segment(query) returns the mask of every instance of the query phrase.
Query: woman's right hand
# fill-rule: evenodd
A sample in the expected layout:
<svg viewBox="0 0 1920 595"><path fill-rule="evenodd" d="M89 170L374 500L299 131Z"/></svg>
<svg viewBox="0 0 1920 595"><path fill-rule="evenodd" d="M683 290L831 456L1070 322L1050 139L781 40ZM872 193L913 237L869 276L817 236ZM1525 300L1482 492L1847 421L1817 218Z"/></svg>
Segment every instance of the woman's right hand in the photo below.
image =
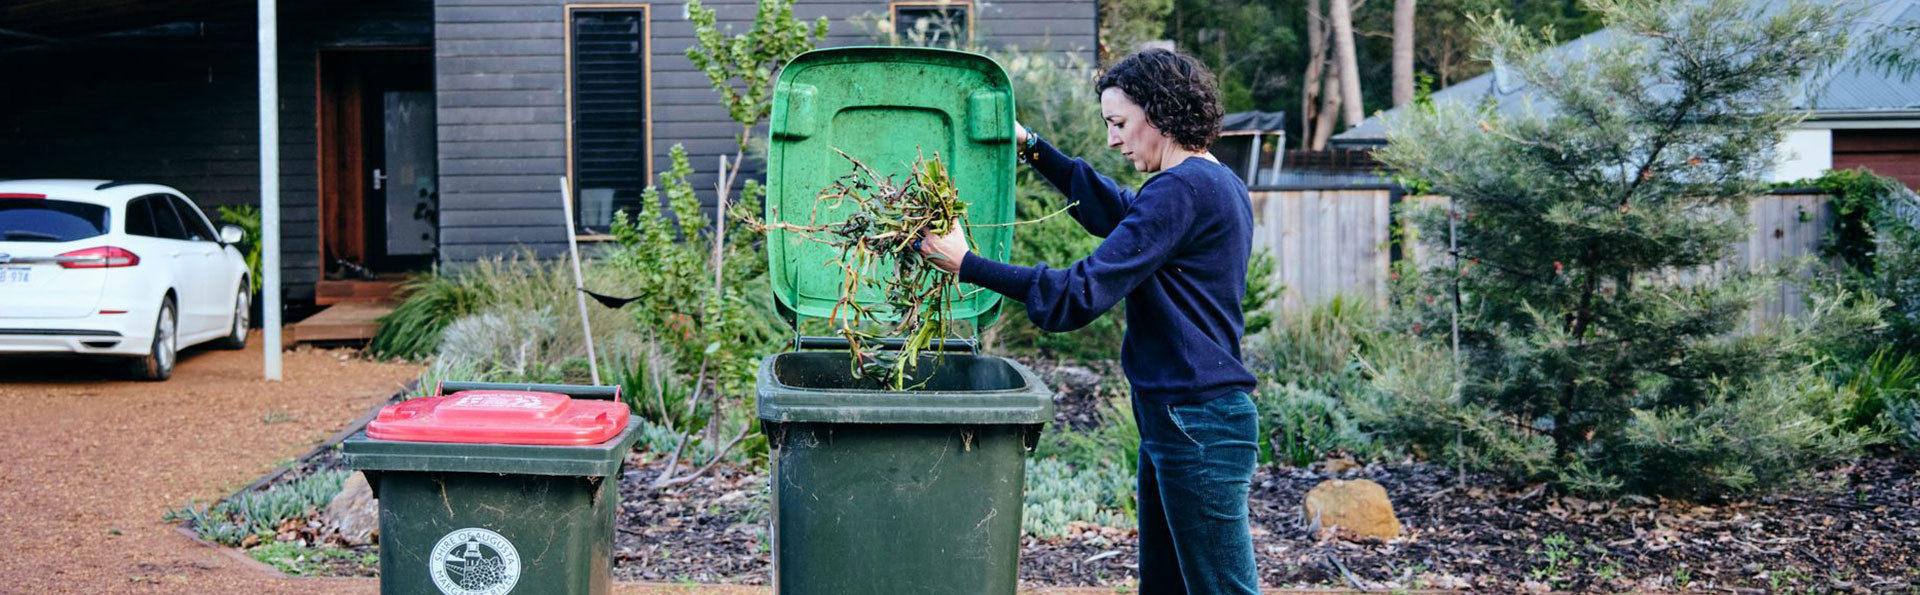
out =
<svg viewBox="0 0 1920 595"><path fill-rule="evenodd" d="M1024 146L1028 142L1029 132L1028 128L1016 121L1014 133L1017 146L1018 145Z"/></svg>

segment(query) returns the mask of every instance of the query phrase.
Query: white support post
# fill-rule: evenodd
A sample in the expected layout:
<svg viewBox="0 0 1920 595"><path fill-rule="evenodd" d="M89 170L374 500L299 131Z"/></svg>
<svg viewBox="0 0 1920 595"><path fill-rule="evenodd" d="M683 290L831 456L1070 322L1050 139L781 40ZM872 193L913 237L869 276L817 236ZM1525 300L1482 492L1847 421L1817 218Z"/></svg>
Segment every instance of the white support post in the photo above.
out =
<svg viewBox="0 0 1920 595"><path fill-rule="evenodd" d="M258 70L259 94L261 217L261 251L264 374L268 381L282 381L281 258L279 196L280 191L277 74L277 21L276 0L258 0Z"/></svg>
<svg viewBox="0 0 1920 595"><path fill-rule="evenodd" d="M1257 186L1259 157L1262 147L1262 135L1256 131L1251 137L1246 165L1247 169L1244 182L1249 186Z"/></svg>

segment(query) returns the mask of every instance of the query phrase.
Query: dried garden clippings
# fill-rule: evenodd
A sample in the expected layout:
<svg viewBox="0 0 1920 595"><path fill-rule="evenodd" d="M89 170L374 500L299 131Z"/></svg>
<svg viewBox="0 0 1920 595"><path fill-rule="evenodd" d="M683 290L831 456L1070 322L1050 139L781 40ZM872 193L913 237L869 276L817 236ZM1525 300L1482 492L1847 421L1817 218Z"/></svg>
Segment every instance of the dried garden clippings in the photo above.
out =
<svg viewBox="0 0 1920 595"><path fill-rule="evenodd" d="M912 162L905 181L896 183L895 176L881 176L861 161L835 148L852 166L852 171L819 192L806 224L760 221L745 213L735 215L760 232L777 229L838 249L840 255L827 263L846 272L839 298L827 321L850 344L852 372L898 391L924 387L926 377L911 388L905 382L923 350L950 336L952 304L973 294L957 294L958 276L939 270L929 259L941 258L937 255L922 257L914 244L925 235L948 235L956 224L968 229L1015 226L1045 221L1070 210L1077 202L1031 221L971 225L951 174L937 153L930 160L922 153ZM853 211L842 222L822 224L817 221L820 208L840 208L851 204ZM860 288L881 288L885 298L872 306L857 300ZM882 351L879 339L900 336L905 342L898 351ZM874 276L883 267L891 267L891 275ZM896 320L889 327L883 321Z"/></svg>
<svg viewBox="0 0 1920 595"><path fill-rule="evenodd" d="M766 229L781 229L838 249L839 255L827 264L846 271L842 290L828 322L849 344L853 372L900 391L908 388L905 381L920 352L949 334L956 276L941 271L915 250L914 243L928 232L941 236L966 223L965 203L960 201L951 175L937 154L931 159L916 157L904 182L896 182L895 176L882 176L856 158L835 150L852 164L852 171L820 192L808 223L750 223ZM841 223L817 224L819 208L839 208L850 205L854 209ZM878 304L861 304L856 298L863 287L877 287L885 293ZM903 337L906 343L896 352L882 352L878 340L883 337ZM890 275L875 276L884 267L891 267Z"/></svg>

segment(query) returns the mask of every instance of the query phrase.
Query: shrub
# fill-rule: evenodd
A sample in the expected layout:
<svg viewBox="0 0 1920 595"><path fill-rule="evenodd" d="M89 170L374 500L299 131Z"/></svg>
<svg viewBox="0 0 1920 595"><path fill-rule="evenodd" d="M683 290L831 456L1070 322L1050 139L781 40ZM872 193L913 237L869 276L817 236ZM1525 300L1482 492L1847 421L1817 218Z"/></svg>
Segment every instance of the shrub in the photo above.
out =
<svg viewBox="0 0 1920 595"><path fill-rule="evenodd" d="M610 342L603 352L604 367L608 372L607 381L621 388L622 398L626 401L633 413L656 423L669 423L687 414L684 407L688 387L673 372L674 362L662 347L656 342L644 340L634 335L623 335Z"/></svg>
<svg viewBox="0 0 1920 595"><path fill-rule="evenodd" d="M395 310L382 318L368 349L376 357L396 357L419 360L438 353L444 333L457 320L495 310L546 310L552 315L550 333L556 359L546 362L558 368L564 358L580 358L583 363L585 354L570 262L559 259L540 259L525 250L502 257L493 257L412 277L401 289L406 297ZM635 322L629 314L591 304L587 312L598 340L635 330ZM589 288L618 287L632 277L626 271L594 260L583 261L582 273Z"/></svg>
<svg viewBox="0 0 1920 595"><path fill-rule="evenodd" d="M1787 483L1797 478L1802 470L1851 456L1870 440L1865 433L1847 431L1815 406L1829 400L1834 387L1806 370L1786 371L1751 386L1718 385L1704 402L1685 407L1638 408L1619 439L1609 448L1608 474L1597 468L1564 471L1562 481L1587 491L1608 492L1620 487L1637 492L1659 492L1697 499L1709 498Z"/></svg>
<svg viewBox="0 0 1920 595"><path fill-rule="evenodd" d="M238 545L250 536L269 542L282 524L291 519L302 518L331 501L340 491L350 472L342 469L317 472L302 478L261 491L238 494L227 500L210 506L196 504L165 514L165 522L187 522L203 539L230 546Z"/></svg>
<svg viewBox="0 0 1920 595"><path fill-rule="evenodd" d="M1123 529L1132 529L1135 522L1133 475L1114 463L1085 466L1078 466L1053 458L1035 460L1027 466L1022 525L1027 534L1043 538L1059 537L1067 534L1069 523L1082 522Z"/></svg>
<svg viewBox="0 0 1920 595"><path fill-rule="evenodd" d="M472 369L481 377L522 382L559 383L565 380L558 364L562 350L558 339L567 329L561 328L552 306L530 309L507 306L497 306L475 315L456 320L445 329L436 364Z"/></svg>
<svg viewBox="0 0 1920 595"><path fill-rule="evenodd" d="M1843 399L1836 411L1840 422L1852 428L1881 428L1890 403L1913 394L1920 386L1920 354L1904 353L1889 345L1882 345L1862 362L1837 362L1835 378Z"/></svg>
<svg viewBox="0 0 1920 595"><path fill-rule="evenodd" d="M633 412L643 420L641 436L635 448L658 455L671 453L684 433L701 434L701 439L686 444L683 458L694 460L709 460L718 444L714 437L729 435L743 426L757 423L750 410L743 408L730 408L710 400L692 408L690 383L673 373L674 364L659 344L630 335L615 338L603 351L603 368L610 382L621 387L622 396ZM766 456L768 447L764 436L755 433L745 438L732 450L724 454L728 462L746 464L761 460ZM708 428L716 420L720 427Z"/></svg>
<svg viewBox="0 0 1920 595"><path fill-rule="evenodd" d="M1891 426L1899 432L1898 437L1902 443L1911 449L1920 450L1920 391L1910 390L1890 396L1886 401L1886 418Z"/></svg>
<svg viewBox="0 0 1920 595"><path fill-rule="evenodd" d="M1249 357L1257 374L1266 382L1299 385L1307 389L1322 391L1336 397L1352 388L1361 379L1356 357L1369 340L1384 331L1380 311L1367 301L1337 295L1324 302L1313 304L1287 316L1268 332L1255 338Z"/></svg>
<svg viewBox="0 0 1920 595"><path fill-rule="evenodd" d="M1886 329L1879 334L1885 342L1906 346L1909 353L1920 343L1920 228L1920 198L1896 179L1877 175L1865 169L1828 171L1817 179L1796 181L1790 185L1819 187L1831 195L1835 215L1832 227L1823 242L1823 253L1835 262L1834 275L1842 288L1859 296L1887 300L1888 306L1885 315Z"/></svg>
<svg viewBox="0 0 1920 595"><path fill-rule="evenodd" d="M1567 55L1508 21L1495 19L1482 28L1489 52L1557 110L1504 112L1456 103L1415 109L1391 124L1390 145L1375 155L1407 176L1429 180L1463 210L1458 237L1464 269L1437 271L1431 282L1459 282L1468 300L1461 317L1463 411L1492 411L1520 440L1487 444L1496 455L1524 457L1495 467L1519 475L1535 474L1537 436L1551 442L1550 475L1569 487L1608 491L1615 487L1696 497L1760 487L1858 444L1858 437L1799 415L1810 395L1791 393L1781 362L1797 355L1806 335L1795 330L1737 333L1768 279L1738 276L1685 286L1658 281L1665 271L1694 269L1718 263L1744 231L1744 199L1759 194L1779 137L1799 116L1782 109L1801 79L1843 56L1845 19L1833 5L1795 2L1763 13L1746 1L1597 0L1593 5L1621 33L1593 52ZM1739 415L1745 438L1664 443L1687 451L1662 449L1659 441L1692 438ZM1741 471L1725 466L1755 456ZM1446 238L1443 227L1425 235Z"/></svg>
<svg viewBox="0 0 1920 595"><path fill-rule="evenodd" d="M479 310L491 297L487 289L464 283L455 275L444 275L437 271L414 276L401 286L400 290L406 297L394 310L378 319L379 325L368 345L368 352L375 357L420 360L432 355L438 348L443 330L455 320Z"/></svg>
<svg viewBox="0 0 1920 595"><path fill-rule="evenodd" d="M478 366L468 363L456 365L449 362L436 361L423 372L418 384L406 398L414 398L430 396L436 396L439 386L446 381L509 381L485 378Z"/></svg>
<svg viewBox="0 0 1920 595"><path fill-rule="evenodd" d="M1455 387L1454 370L1449 350L1435 341L1410 332L1384 332L1371 335L1356 364L1367 380L1359 389L1341 393L1350 417L1377 442L1382 452L1401 453L1451 466L1477 470L1498 470L1519 477L1536 477L1552 469L1553 442L1535 429L1519 424L1493 408L1465 400Z"/></svg>
<svg viewBox="0 0 1920 595"><path fill-rule="evenodd" d="M1262 460L1300 466L1340 452L1365 457L1380 454L1377 446L1352 418L1346 402L1371 388L1361 363L1364 350L1385 330L1378 310L1366 301L1338 296L1287 315L1253 339L1248 358L1262 385L1252 397L1259 410L1263 435Z"/></svg>
<svg viewBox="0 0 1920 595"><path fill-rule="evenodd" d="M1254 397L1266 439L1262 447L1264 460L1292 466L1304 466L1339 453L1351 453L1364 457L1374 454L1374 445L1350 418L1344 404L1323 392L1289 384L1284 386L1264 385Z"/></svg>
<svg viewBox="0 0 1920 595"><path fill-rule="evenodd" d="M1131 474L1137 472L1140 435L1131 410L1131 401L1125 397L1104 400L1097 405L1098 424L1085 431L1077 431L1056 425L1049 426L1042 435L1034 453L1034 459L1056 458L1077 467L1088 468L1117 463L1124 472Z"/></svg>
<svg viewBox="0 0 1920 595"><path fill-rule="evenodd" d="M1871 288L1876 295L1890 304L1886 321L1888 325L1887 340L1893 344L1905 346L1912 352L1920 347L1920 230L1910 225L1901 226L1889 225L1883 235L1872 278ZM1907 201L1915 201L1912 194L1907 193Z"/></svg>
<svg viewBox="0 0 1920 595"><path fill-rule="evenodd" d="M696 470L690 475L670 475L687 453L710 452L716 457L744 453L755 458L766 452L765 438L754 431L751 414L751 393L761 356L779 350L791 331L774 310L761 244L765 236L747 225L731 226L721 247L715 248L718 230L701 213L699 200L687 178L693 171L682 146L671 149L672 167L659 175L659 185L646 188L639 213L620 212L610 229L617 242L600 263L626 276L621 291L634 297L625 310L631 325L659 347L659 354L629 353L614 363L616 380L638 395L654 395L651 409L644 400L633 403L642 415L682 436L669 451L669 475L663 475L655 486L696 478L721 458L695 459ZM749 213L757 211L757 183L750 179L735 212Z"/></svg>
<svg viewBox="0 0 1920 595"><path fill-rule="evenodd" d="M751 387L760 354L773 352L790 333L770 305L772 292L765 271L765 257L758 245L765 236L741 225L729 230L723 254L723 278L717 291L714 284L715 251L709 231L712 223L701 215L699 200L687 178L693 171L683 148L676 146L671 151L672 167L659 175L659 185L647 188L639 213L620 213L611 228L617 246L602 259L606 266L626 273L623 289L637 298L624 309L637 325L660 343L674 364L674 371L692 386L704 375L721 395L740 397ZM739 205L741 211L753 212L759 207L752 203Z"/></svg>
<svg viewBox="0 0 1920 595"><path fill-rule="evenodd" d="M1247 290L1242 300L1241 307L1245 317L1244 330L1246 338L1263 334L1274 322L1279 296L1284 288L1279 284L1275 271L1277 260L1272 254L1256 246L1250 256L1247 278Z"/></svg>

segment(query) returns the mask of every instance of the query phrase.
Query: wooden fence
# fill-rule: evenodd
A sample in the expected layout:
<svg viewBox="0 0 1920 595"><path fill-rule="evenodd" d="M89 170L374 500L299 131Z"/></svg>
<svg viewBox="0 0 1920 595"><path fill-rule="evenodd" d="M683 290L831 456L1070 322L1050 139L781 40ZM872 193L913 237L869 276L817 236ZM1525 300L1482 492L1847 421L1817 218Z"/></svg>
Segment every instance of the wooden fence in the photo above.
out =
<svg viewBox="0 0 1920 595"><path fill-rule="evenodd" d="M1387 297L1387 275L1391 264L1389 243L1393 227L1391 191L1384 189L1342 189L1269 191L1251 193L1255 218L1254 249L1264 249L1275 258L1275 274L1284 290L1281 294L1281 311L1291 311L1343 294L1365 297L1384 304Z"/></svg>
<svg viewBox="0 0 1920 595"><path fill-rule="evenodd" d="M1277 281L1282 287L1280 310L1290 312L1341 294L1366 297L1385 304L1393 253L1390 243L1396 222L1395 205L1406 202L1443 208L1449 200L1440 196L1400 196L1387 186L1350 189L1265 190L1252 192L1256 250L1264 249L1274 257ZM1678 282L1699 282L1731 272L1764 270L1814 256L1833 216L1827 195L1786 193L1764 196L1750 203L1748 222L1754 227L1746 241L1736 244L1726 260L1712 267L1672 274ZM1802 289L1783 283L1750 316L1755 324L1804 312ZM1401 258L1421 258L1419 246L1407 246Z"/></svg>

